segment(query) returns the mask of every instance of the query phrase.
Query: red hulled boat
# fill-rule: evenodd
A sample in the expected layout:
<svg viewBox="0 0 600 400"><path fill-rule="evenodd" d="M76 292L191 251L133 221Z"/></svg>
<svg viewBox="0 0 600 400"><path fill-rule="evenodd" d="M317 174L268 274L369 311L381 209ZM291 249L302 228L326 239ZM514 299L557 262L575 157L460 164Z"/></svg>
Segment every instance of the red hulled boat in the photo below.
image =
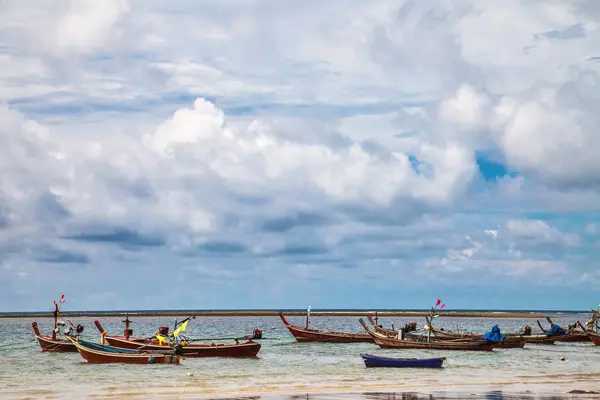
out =
<svg viewBox="0 0 600 400"><path fill-rule="evenodd" d="M248 340L240 343L236 338L236 343L214 343L208 344L188 343L182 342L182 357L256 357L262 344ZM162 350L171 348L168 343L161 344L157 339L151 338L137 338L132 336L132 330L126 328L123 336L116 336L108 335L106 331L102 326L99 321L95 320L94 324L101 333L102 343L107 343L111 346L124 349L137 349L142 346L146 349L151 350Z"/></svg>
<svg viewBox="0 0 600 400"><path fill-rule="evenodd" d="M32 324L32 328L34 332L35 337L41 347L42 351L53 352L77 352L77 349L73 343L67 339L57 338L56 335L52 336L46 335L42 335L39 330L37 322L33 321Z"/></svg>
<svg viewBox="0 0 600 400"><path fill-rule="evenodd" d="M32 327L35 338L44 352L77 352L77 350L69 338L72 333L72 327L75 328L76 339L82 331L83 333L83 326L78 324L76 328L70 321L68 321L71 326L65 330L65 338L61 338L57 336L60 334L60 326L65 326L64 322L60 320L60 308L66 301L64 294L62 294L59 301L54 300L54 304L55 308L53 312L54 326L52 331L52 335L41 335L37 322L32 322Z"/></svg>
<svg viewBox="0 0 600 400"><path fill-rule="evenodd" d="M303 327L289 323L283 314L284 313L278 313L283 322L290 332L298 342L330 342L345 343L368 342L374 342L370 335L363 333L351 333L331 331L308 328L308 314L307 317L307 322L306 327Z"/></svg>
<svg viewBox="0 0 600 400"><path fill-rule="evenodd" d="M596 346L600 346L600 333L595 332L591 330L587 329L578 321L577 320L577 325L584 331L589 338L592 343Z"/></svg>
<svg viewBox="0 0 600 400"><path fill-rule="evenodd" d="M172 351L165 351L159 352L148 350L131 350L118 348L85 341L83 340L76 341L71 339L72 344L84 359L90 363L115 363L138 364L180 364L180 355Z"/></svg>

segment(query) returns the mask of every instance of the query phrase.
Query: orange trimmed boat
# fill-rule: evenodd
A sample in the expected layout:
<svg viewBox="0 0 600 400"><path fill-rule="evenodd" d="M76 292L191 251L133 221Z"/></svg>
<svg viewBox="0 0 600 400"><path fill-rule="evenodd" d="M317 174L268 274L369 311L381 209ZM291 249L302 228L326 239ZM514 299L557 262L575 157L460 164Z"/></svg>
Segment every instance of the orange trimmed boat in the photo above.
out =
<svg viewBox="0 0 600 400"><path fill-rule="evenodd" d="M157 352L145 349L141 350L131 350L118 348L85 341L80 339L78 342L70 338L70 340L79 353L87 362L96 364L105 363L147 364L180 364L180 355L173 351L162 351Z"/></svg>
<svg viewBox="0 0 600 400"><path fill-rule="evenodd" d="M278 313L283 322L290 332L298 342L330 342L343 343L374 342L370 335L362 333L351 333L331 331L308 328L308 314L307 317L307 322L306 327L303 327L289 323L283 314L284 313Z"/></svg>
<svg viewBox="0 0 600 400"><path fill-rule="evenodd" d="M77 348L75 346L71 341L67 339L57 338L56 335L52 336L46 335L42 335L39 330L38 323L34 321L32 324L32 328L34 332L35 337L41 347L42 351L47 352L77 352Z"/></svg>
<svg viewBox="0 0 600 400"><path fill-rule="evenodd" d="M65 324L60 318L60 308L66 301L64 294L62 294L58 302L55 300L53 301L55 308L52 314L53 314L54 326L52 331L52 335L42 335L36 321L32 322L32 327L35 338L44 352L77 352L76 348L68 338L70 337L73 332L72 328L75 328L75 338L77 339L84 328L81 324L75 327L69 320L70 327L67 328L64 333L67 338L61 338L57 336L60 334L60 326L64 326Z"/></svg>
<svg viewBox="0 0 600 400"><path fill-rule="evenodd" d="M236 343L213 343L209 344L187 343L182 343L182 357L256 357L262 345L251 340L241 343L236 339ZM146 349L158 351L172 348L168 343L160 344L158 340L150 338L136 338L129 335L133 334L131 329L125 329L125 336L115 336L109 335L97 319L94 324L101 333L102 343L107 343L111 346L123 349L137 349L142 346Z"/></svg>

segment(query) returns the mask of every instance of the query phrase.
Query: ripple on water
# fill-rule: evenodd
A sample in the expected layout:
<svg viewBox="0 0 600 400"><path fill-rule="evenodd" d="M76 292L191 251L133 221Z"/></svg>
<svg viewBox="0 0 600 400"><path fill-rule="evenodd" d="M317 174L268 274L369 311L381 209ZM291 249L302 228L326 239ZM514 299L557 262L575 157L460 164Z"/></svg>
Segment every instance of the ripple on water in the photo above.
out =
<svg viewBox="0 0 600 400"><path fill-rule="evenodd" d="M201 359L185 358L181 365L94 365L84 362L77 353L54 354L41 352L36 342L0 349L0 364L11 368L0 368L0 387L3 399L64 397L127 398L145 398L149 396L207 396L228 393L305 392L385 389L430 390L441 387L460 388L512 387L543 385L556 387L563 393L573 388L599 387L600 365L597 361L600 354L600 348L587 344L526 345L525 349L503 349L492 352L451 352L381 349L370 343L346 344L296 343L277 317L254 318L250 317L216 318L197 318L188 327L190 337L210 337L248 334L256 327L263 329L268 337L280 337L281 341L264 341L259 357L252 359L227 359L223 358ZM359 356L360 352L396 357L447 357L447 368L436 370L367 369ZM30 321L23 319L0 320L0 343L18 342L29 336ZM489 319L440 319L436 322L441 326L455 330L457 323L466 330L486 331L496 322ZM314 325L335 329L361 331L356 318L314 317ZM144 336L152 334L159 325L171 325L170 318L136 317L133 326L135 335ZM92 319L80 318L77 322L86 325L85 337L99 342L99 334L94 328ZM122 332L121 318L103 318L102 323L109 332ZM524 320L499 320L501 328L507 331L519 330ZM50 331L52 321L48 318L38 320L41 330ZM410 319L382 319L387 327L392 321L398 327ZM572 316L575 321L586 316ZM574 321L560 321L563 326ZM191 370L193 377L186 376Z"/></svg>

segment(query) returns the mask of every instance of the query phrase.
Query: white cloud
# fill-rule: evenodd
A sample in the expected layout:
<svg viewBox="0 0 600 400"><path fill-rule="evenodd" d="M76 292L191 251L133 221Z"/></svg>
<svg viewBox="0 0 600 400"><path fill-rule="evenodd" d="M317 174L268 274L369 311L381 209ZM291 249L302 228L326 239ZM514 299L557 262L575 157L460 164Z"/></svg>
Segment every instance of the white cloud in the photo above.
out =
<svg viewBox="0 0 600 400"><path fill-rule="evenodd" d="M439 109L439 117L442 121L455 124L462 128L471 129L481 128L489 117L488 115L491 101L485 93L479 93L472 87L468 85L463 85L457 91L455 97L446 100L441 103Z"/></svg>
<svg viewBox="0 0 600 400"><path fill-rule="evenodd" d="M556 228L550 226L547 222L540 220L529 220L511 219L506 222L506 227L516 238L528 238L541 240L547 243L551 243L569 245L575 245L578 243L579 239L575 234L566 234L561 232Z"/></svg>
<svg viewBox="0 0 600 400"><path fill-rule="evenodd" d="M114 35L116 29L113 25L129 10L128 0L105 0L100 2L91 0L71 0L67 12L57 23L56 40L56 44L59 49L72 50L80 52L86 52L91 51L100 46L103 45L108 35Z"/></svg>
<svg viewBox="0 0 600 400"><path fill-rule="evenodd" d="M573 267L583 277L586 262L571 257L585 242L572 232L596 232L577 220L552 227L548 221L515 219L524 212L597 211L600 203L599 85L600 28L596 3L567 1L555 3L510 0L500 5L469 1L429 3L420 1L251 3L245 2L76 1L61 3L11 1L0 2L0 131L0 242L8 264L37 269L43 259L58 259L74 248L64 236L103 231L102 236L75 243L95 263L109 269L112 263L175 263L212 279L235 278L235 265L212 264L197 269L195 258L205 244L214 256L224 249L262 256L251 268L276 268L264 260L277 252L298 270L316 271L314 258L335 258L328 270L333 277L338 264L357 273L350 277L404 275L407 265L420 265L428 259L464 275L469 268L483 272L497 267L503 276L531 277L536 267L559 273ZM482 181L476 159L491 153L519 175ZM126 250L114 253L93 250L118 238L146 244L149 249L134 256ZM157 235L174 254L166 255L153 235ZM443 220L459 209L456 225Z"/></svg>

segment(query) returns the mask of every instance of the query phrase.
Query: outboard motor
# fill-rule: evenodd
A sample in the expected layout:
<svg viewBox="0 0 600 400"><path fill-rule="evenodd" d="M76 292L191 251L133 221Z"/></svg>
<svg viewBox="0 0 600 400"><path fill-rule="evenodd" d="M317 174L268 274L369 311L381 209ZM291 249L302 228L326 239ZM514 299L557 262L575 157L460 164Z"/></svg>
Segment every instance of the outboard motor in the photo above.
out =
<svg viewBox="0 0 600 400"><path fill-rule="evenodd" d="M160 334L164 336L168 336L169 329L168 326L160 326L158 330L159 334Z"/></svg>
<svg viewBox="0 0 600 400"><path fill-rule="evenodd" d="M404 328L404 331L408 333L416 330L417 329L417 325L415 322L411 322L407 324L406 324Z"/></svg>
<svg viewBox="0 0 600 400"><path fill-rule="evenodd" d="M262 330L258 329L254 329L252 339L262 339Z"/></svg>
<svg viewBox="0 0 600 400"><path fill-rule="evenodd" d="M80 335L84 330L84 326L80 324L79 323L76 327L76 336L79 337Z"/></svg>

